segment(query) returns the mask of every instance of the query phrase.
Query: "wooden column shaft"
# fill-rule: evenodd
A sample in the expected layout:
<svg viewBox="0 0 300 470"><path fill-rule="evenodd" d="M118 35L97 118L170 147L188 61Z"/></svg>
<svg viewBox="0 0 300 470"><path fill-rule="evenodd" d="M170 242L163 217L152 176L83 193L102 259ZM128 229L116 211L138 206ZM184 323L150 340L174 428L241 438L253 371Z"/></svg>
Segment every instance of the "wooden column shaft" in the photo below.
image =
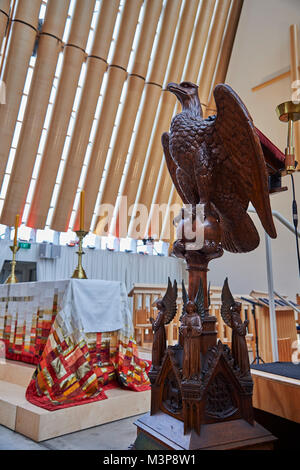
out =
<svg viewBox="0 0 300 470"><path fill-rule="evenodd" d="M225 33L221 48L219 55L219 58L216 70L213 84L211 88L209 103L209 108L205 115L209 115L214 113L215 105L213 94L213 91L216 85L220 83L224 83L226 78L228 68L236 33L244 0L233 0L230 10L229 15L228 22Z"/></svg>
<svg viewBox="0 0 300 470"><path fill-rule="evenodd" d="M55 183L60 160L64 145L68 126L76 91L81 68L85 55L84 51L76 47L70 46L65 46L64 53L63 66L53 108L42 159L41 165L29 214L27 224L30 227L41 229L45 227L48 212Z"/></svg>
<svg viewBox="0 0 300 470"><path fill-rule="evenodd" d="M205 47L206 44L212 16L214 11L216 0L202 0L201 7L198 17L190 53L189 56L189 64L185 71L185 75L182 80L187 80L196 83L198 78L199 70L202 60Z"/></svg>
<svg viewBox="0 0 300 470"><path fill-rule="evenodd" d="M156 184L163 152L161 141L162 130L167 130L169 127L176 103L176 97L171 93L167 91L163 91L160 104L159 111L160 111L157 119L154 133L148 151L151 158L148 162L147 169L142 183L147 187L147 191L142 191L138 202L146 205L149 211L153 199L153 195Z"/></svg>
<svg viewBox="0 0 300 470"><path fill-rule="evenodd" d="M0 49L5 36L6 30L8 24L10 8L10 0L1 0L0 3Z"/></svg>
<svg viewBox="0 0 300 470"><path fill-rule="evenodd" d="M126 76L126 71L118 67L111 66L108 70L107 86L105 95L104 95L97 127L97 131L93 145L84 187L86 196L85 217L85 230L89 230L94 210L99 189L100 183L104 168L112 131L117 111L120 101L121 94ZM79 209L76 214L76 218L73 228L75 231L79 225Z"/></svg>
<svg viewBox="0 0 300 470"><path fill-rule="evenodd" d="M52 229L58 231L67 231L68 229L74 201L89 140L90 132L93 124L94 116L99 96L104 74L107 68L106 62L93 57L88 57L86 64L86 81L82 94L68 153L68 157L65 165L63 177L51 225Z"/></svg>
<svg viewBox="0 0 300 470"><path fill-rule="evenodd" d="M126 71L140 11L142 4L142 0L130 0L125 3L124 7L115 49L108 72L107 85L101 108L96 134L88 167L84 187L86 194L85 219L86 228L89 230L96 202L103 171L105 164L109 144L122 90L127 73ZM79 211L77 211L74 227L77 228L79 221Z"/></svg>
<svg viewBox="0 0 300 470"><path fill-rule="evenodd" d="M121 193L127 196L128 208L134 204L147 150L148 143L150 138L154 122L161 93L162 84L167 66L178 19L181 5L181 0L168 0L164 10L157 46L150 71L147 74L142 108L134 142L131 157L126 174L124 178L124 185ZM114 227L109 228L113 234Z"/></svg>
<svg viewBox="0 0 300 470"><path fill-rule="evenodd" d="M17 118L29 62L33 49L36 37L36 30L38 23L38 16L41 2L36 0L24 0L24 2L19 2L17 8L15 17L21 21L14 21L12 26L8 52L3 75L3 80L6 86L6 103L2 108L0 115L0 139L1 143L0 154L0 182L1 184L8 158Z"/></svg>
<svg viewBox="0 0 300 470"><path fill-rule="evenodd" d="M1 223L12 226L17 213L22 217L27 194L30 183L40 139L46 114L54 76L58 55L62 45L54 38L50 36L42 35L39 41L39 53L44 54L44 60L39 61L35 68L35 72L32 81L31 93L28 99L18 144L8 188L1 216ZM51 73L52 77L48 77Z"/></svg>
<svg viewBox="0 0 300 470"><path fill-rule="evenodd" d="M0 11L4 13L8 17L10 13L10 8L11 0L0 0Z"/></svg>
<svg viewBox="0 0 300 470"><path fill-rule="evenodd" d="M136 117L142 94L144 87L145 77L147 70L156 29L162 5L162 1L147 2L142 22L141 31L132 69L127 81L127 87L124 105L118 129L114 147L112 151L111 161L106 178L101 199L101 204L115 204L121 180ZM101 233L102 229L97 225L96 233ZM113 179L113 185L110 183Z"/></svg>
<svg viewBox="0 0 300 470"><path fill-rule="evenodd" d="M213 89L216 84L224 81L227 71L232 50L234 40L238 24L243 3L243 0L233 0L230 10L228 21L221 49L220 48L218 66L215 75ZM158 183L158 189L155 202L163 204L167 202L173 185L166 166L164 163L163 173L162 171L161 177ZM199 46L192 48L192 51L198 49L203 50L206 43L209 23L212 17L213 10L211 4L206 5L211 8L206 14L206 19L203 11L203 29L201 28L202 24L197 25L196 31L203 31L203 37L199 39ZM189 74L189 66L186 72L186 79L193 81ZM194 65L195 62L195 57L191 56L189 62ZM161 236L165 237L164 232ZM210 107L213 105L210 101ZM200 22L201 15L200 14L199 21ZM204 33L204 32L206 32L206 37Z"/></svg>
<svg viewBox="0 0 300 470"><path fill-rule="evenodd" d="M199 94L201 103L207 104L214 74L221 43L227 19L230 6L230 0L218 0L218 2L214 16L212 28L209 35L204 61L199 79Z"/></svg>
<svg viewBox="0 0 300 470"><path fill-rule="evenodd" d="M154 83L162 85L164 78L168 60L172 45L179 15L182 1L180 0L168 0L165 7L162 20L161 28L159 33L159 37L154 59L146 80L148 82Z"/></svg>
<svg viewBox="0 0 300 470"><path fill-rule="evenodd" d="M39 40L36 62L22 126L7 193L3 208L1 219L2 223L10 226L14 224L15 213L22 215L35 161L41 135L46 114L58 57L61 50L62 44L60 40L63 33L69 5L69 0L51 0L47 9L45 19ZM52 21L54 16L57 21Z"/></svg>
<svg viewBox="0 0 300 470"><path fill-rule="evenodd" d="M77 189L87 148L102 83L104 75L107 69L107 57L111 43L112 36L119 7L119 0L103 0L99 14L90 55L86 61L86 73L76 119L65 166L62 180L52 221L51 228L57 231L68 231L69 224Z"/></svg>
<svg viewBox="0 0 300 470"><path fill-rule="evenodd" d="M162 152L161 139L162 129L167 130L176 104L176 98L170 93L165 91L162 95L157 119L155 124L155 128L152 132L151 142L147 152L152 157L144 164L148 167L144 171L144 177L140 184L145 185L140 192L136 201L137 203L145 205L149 211L151 204L155 188L161 160L162 156ZM191 0L185 4L182 14L178 32L176 37L176 41L174 46L172 60L165 81L165 85L170 81L178 82L181 78L190 42L190 35L192 30L195 17L199 3ZM129 229L129 236L131 236L131 229Z"/></svg>
<svg viewBox="0 0 300 470"><path fill-rule="evenodd" d="M162 224L162 229L160 235L160 240L161 240L172 243L176 237L174 235L176 234L175 230L176 230L173 223L173 219L171 216L171 208L176 206L174 205L178 205L178 207L182 207L182 202L174 186L174 184L170 189L170 203L167 210L165 218ZM174 217L178 215L179 211L175 215L174 213Z"/></svg>
<svg viewBox="0 0 300 470"><path fill-rule="evenodd" d="M35 190L28 217L27 226L42 229L45 227L48 212L64 145L68 126L74 100L77 89L79 76L81 71L82 64L86 56L85 49L94 8L94 0L77 1L72 21L70 33L67 43L64 48L63 64L51 117L38 178L36 184Z"/></svg>
<svg viewBox="0 0 300 470"><path fill-rule="evenodd" d="M128 208L134 204L140 179L140 177L143 167L148 144L150 138L154 120L161 94L161 87L158 86L151 83L146 83L144 93L143 106L140 117L140 121L137 129L134 143L131 158L126 176L123 190L123 194L127 197Z"/></svg>
<svg viewBox="0 0 300 470"><path fill-rule="evenodd" d="M130 142L132 135L132 131L141 97L144 87L144 80L140 77L134 75L130 75L127 80L127 89L124 106L123 110L124 110L117 133L114 148L113 148L109 170L101 199L101 204L115 204L117 197L124 166ZM96 233L100 230L99 226Z"/></svg>
<svg viewBox="0 0 300 470"><path fill-rule="evenodd" d="M196 83L200 68L211 22L211 21L215 6L215 0L203 0L198 17L189 57L189 66L186 68L183 80L187 80ZM170 193L173 186L173 184L164 160L164 156L162 156L164 168L159 183L155 201L154 202L163 204L168 202ZM174 227L170 218L169 208L166 215L166 221L163 222L161 235L161 239L172 242L173 240L169 240L167 237L167 233L171 234L174 233ZM175 190L171 204L181 203L181 201ZM162 154L162 147L157 151ZM151 223L151 219L150 217L149 223ZM163 132L164 128L160 131Z"/></svg>
<svg viewBox="0 0 300 470"><path fill-rule="evenodd" d="M48 35L52 35L61 40L64 32L66 20L70 3L70 0L49 0L47 4L45 16L44 21L42 26L41 35L47 34Z"/></svg>

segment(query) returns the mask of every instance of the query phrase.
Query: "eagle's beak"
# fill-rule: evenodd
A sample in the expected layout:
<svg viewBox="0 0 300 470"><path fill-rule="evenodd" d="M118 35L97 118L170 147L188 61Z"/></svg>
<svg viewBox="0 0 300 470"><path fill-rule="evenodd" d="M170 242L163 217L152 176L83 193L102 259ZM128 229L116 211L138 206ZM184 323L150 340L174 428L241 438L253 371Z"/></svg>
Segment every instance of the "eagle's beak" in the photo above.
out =
<svg viewBox="0 0 300 470"><path fill-rule="evenodd" d="M186 95L186 92L183 87L182 87L178 84L171 82L167 85L167 91L169 91L175 94L176 96L181 95Z"/></svg>

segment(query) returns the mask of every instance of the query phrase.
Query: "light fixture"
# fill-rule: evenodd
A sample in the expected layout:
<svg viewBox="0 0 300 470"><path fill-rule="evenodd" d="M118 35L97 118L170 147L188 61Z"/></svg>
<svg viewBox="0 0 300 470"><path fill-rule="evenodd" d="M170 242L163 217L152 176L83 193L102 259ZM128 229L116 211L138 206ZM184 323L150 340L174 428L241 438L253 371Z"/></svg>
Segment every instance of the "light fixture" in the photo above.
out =
<svg viewBox="0 0 300 470"><path fill-rule="evenodd" d="M276 107L276 112L281 122L288 122L288 127L287 146L285 150L285 169L287 174L290 174L294 172L296 168L295 156L294 139L294 127L293 129L294 122L300 119L300 102L287 101L280 104Z"/></svg>

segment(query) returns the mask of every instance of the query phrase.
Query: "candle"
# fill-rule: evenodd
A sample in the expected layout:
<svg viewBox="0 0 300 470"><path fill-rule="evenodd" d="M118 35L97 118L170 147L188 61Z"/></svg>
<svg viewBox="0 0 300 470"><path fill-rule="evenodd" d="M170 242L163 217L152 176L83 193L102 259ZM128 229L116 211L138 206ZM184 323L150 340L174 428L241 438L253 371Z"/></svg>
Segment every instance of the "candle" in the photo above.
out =
<svg viewBox="0 0 300 470"><path fill-rule="evenodd" d="M84 229L84 198L85 194L84 190L82 190L80 196L80 230L83 231Z"/></svg>
<svg viewBox="0 0 300 470"><path fill-rule="evenodd" d="M17 214L15 220L15 226L14 241L14 246L18 245L17 244L17 235L19 223L19 214Z"/></svg>

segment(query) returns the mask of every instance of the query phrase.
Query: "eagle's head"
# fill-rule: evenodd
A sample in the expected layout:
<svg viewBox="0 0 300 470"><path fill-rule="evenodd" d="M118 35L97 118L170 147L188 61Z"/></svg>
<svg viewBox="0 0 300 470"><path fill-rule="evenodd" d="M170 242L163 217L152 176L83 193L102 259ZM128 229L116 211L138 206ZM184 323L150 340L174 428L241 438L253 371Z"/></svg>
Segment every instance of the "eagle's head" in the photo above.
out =
<svg viewBox="0 0 300 470"><path fill-rule="evenodd" d="M195 110L202 114L200 102L198 95L198 87L197 85L187 81L184 81L178 84L172 82L167 85L167 90L172 92L178 98L182 105L183 110L189 109L190 110Z"/></svg>

